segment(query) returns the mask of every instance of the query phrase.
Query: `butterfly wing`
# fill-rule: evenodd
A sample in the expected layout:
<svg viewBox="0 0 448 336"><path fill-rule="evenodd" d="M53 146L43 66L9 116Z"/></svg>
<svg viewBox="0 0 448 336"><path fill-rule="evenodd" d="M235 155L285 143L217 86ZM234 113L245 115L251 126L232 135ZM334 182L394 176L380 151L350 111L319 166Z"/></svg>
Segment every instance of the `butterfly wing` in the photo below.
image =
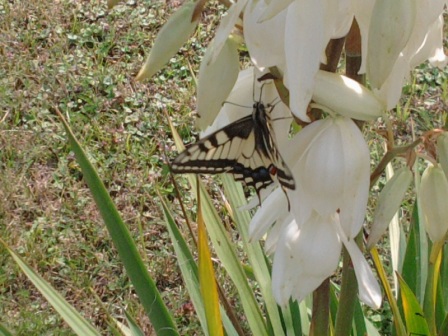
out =
<svg viewBox="0 0 448 336"><path fill-rule="evenodd" d="M184 152L181 153L172 161L171 166L173 173L206 173L210 174L225 173L232 173L235 179L255 188L257 192L274 182L269 172L268 167L273 164L270 159L262 153L257 150L256 139L254 127L255 127L252 116L247 116L213 133L187 148Z"/></svg>
<svg viewBox="0 0 448 336"><path fill-rule="evenodd" d="M270 114L275 106L270 106L268 111L260 101L254 105L258 113L254 116L254 121L256 125L257 133L255 134L257 138L256 141L257 147L259 152L264 153L265 156L269 158L270 162L266 165L271 175L276 175L279 182L283 188L294 190L295 188L295 182L292 173L281 156L276 142L273 136L275 133L272 127Z"/></svg>
<svg viewBox="0 0 448 336"><path fill-rule="evenodd" d="M227 173L233 174L235 179L255 188L260 201L260 191L274 182L272 177L276 176L283 189L287 188L293 190L295 189L295 183L292 174L280 154L273 137L269 114L261 102L257 102L254 106L253 114L243 118L223 128L193 144L175 158L171 164L171 168L174 173L206 173L210 174Z"/></svg>

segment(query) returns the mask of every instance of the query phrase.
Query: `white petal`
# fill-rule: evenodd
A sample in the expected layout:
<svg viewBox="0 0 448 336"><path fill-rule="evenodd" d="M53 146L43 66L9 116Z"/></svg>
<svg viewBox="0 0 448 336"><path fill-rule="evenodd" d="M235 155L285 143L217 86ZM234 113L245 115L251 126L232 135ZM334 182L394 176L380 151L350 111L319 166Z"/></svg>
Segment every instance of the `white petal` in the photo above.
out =
<svg viewBox="0 0 448 336"><path fill-rule="evenodd" d="M287 190L288 195L291 205L291 211L297 224L300 229L304 223L308 221L311 215L314 210L314 205L311 199L308 195L304 190L302 185L298 182L301 180L296 178L296 190L292 191Z"/></svg>
<svg viewBox="0 0 448 336"><path fill-rule="evenodd" d="M264 200L261 206L257 211L250 223L249 228L249 236L252 242L261 239L262 237L268 230L272 225L282 214L287 213L287 202L283 191L281 188L277 188Z"/></svg>
<svg viewBox="0 0 448 336"><path fill-rule="evenodd" d="M333 214L340 206L345 183L348 182L344 180L345 164L341 157L342 153L342 136L339 128L332 118L328 118L327 122L332 124L314 141L313 145L302 159L302 170L299 182L303 187L306 194L311 200L317 212L323 216Z"/></svg>
<svg viewBox="0 0 448 336"><path fill-rule="evenodd" d="M437 150L438 158L440 165L442 168L448 180L448 132L445 132L437 137Z"/></svg>
<svg viewBox="0 0 448 336"><path fill-rule="evenodd" d="M416 12L416 1L412 0L397 0L393 1L385 0L377 0L375 3L369 28L369 34L368 38L369 42L367 60L367 72L372 88L380 88L387 78L399 55L406 45L410 37L415 24Z"/></svg>
<svg viewBox="0 0 448 336"><path fill-rule="evenodd" d="M342 145L343 154L341 155L345 164L344 181L345 181L344 190L341 196L340 217L341 224L348 237L354 238L358 234L362 227L365 215L369 193L370 179L370 154L369 149L360 130L352 120L347 118L341 119L337 120L340 126L343 140Z"/></svg>
<svg viewBox="0 0 448 336"><path fill-rule="evenodd" d="M214 63L209 62L214 48L214 42L210 44L201 63L198 80L197 99L197 111L198 115L197 126L201 129L203 129L211 124L220 110L223 103L226 99L234 86L239 74L239 57L236 43L228 38L216 59Z"/></svg>
<svg viewBox="0 0 448 336"><path fill-rule="evenodd" d="M373 274L371 269L358 247L354 239L348 240L341 226L337 225L340 237L351 257L358 284L359 294L360 299L366 304L375 309L377 309L381 306L382 296L379 285Z"/></svg>
<svg viewBox="0 0 448 336"><path fill-rule="evenodd" d="M273 18L262 23L258 23L260 15L266 9L266 5L264 1L258 1L250 0L246 7L244 14L244 37L252 62L259 68L265 68L279 65L285 63L284 46L285 23L286 15L286 10L281 12Z"/></svg>
<svg viewBox="0 0 448 336"><path fill-rule="evenodd" d="M335 223L336 217L335 215L323 217L314 214L307 223L303 227L295 246L294 256L301 261L298 266L301 270L299 276L296 280L296 284L292 297L300 301L313 291L327 278L332 275L338 266L342 244L335 230ZM290 267L295 267L292 263Z"/></svg>
<svg viewBox="0 0 448 336"><path fill-rule="evenodd" d="M421 49L425 47L425 41L431 26L434 25L443 11L443 3L439 0L417 0L417 11L415 27L406 47L403 51L404 56L410 63L411 69L424 61L429 55L424 58L420 56L415 57L416 54L419 54ZM416 60L411 61L414 56Z"/></svg>
<svg viewBox="0 0 448 336"><path fill-rule="evenodd" d="M335 216L321 217L315 213L310 219L300 230L295 224L289 225L280 238L277 247L274 258L273 267L273 290L275 298L279 304L284 305L288 302L290 296L300 301L307 295L318 287L326 278L332 274L338 265L341 248L341 243L336 233L334 224Z"/></svg>
<svg viewBox="0 0 448 336"><path fill-rule="evenodd" d="M318 120L310 124L305 127L298 133L294 137L291 144L287 149L286 154L289 159L293 162L299 162L321 135L328 128L333 124L329 119L321 119L323 120ZM300 170L297 169L297 175L300 175Z"/></svg>
<svg viewBox="0 0 448 336"><path fill-rule="evenodd" d="M249 68L239 72L237 80L231 92L214 121L213 124L201 133L201 138L206 136L231 123L252 113L253 97L254 85L253 87L254 79L254 68ZM243 107L247 105L247 108Z"/></svg>
<svg viewBox="0 0 448 336"><path fill-rule="evenodd" d="M260 23L261 23L272 18L280 13L286 9L294 0L273 0L267 2L266 6L261 14L258 19Z"/></svg>
<svg viewBox="0 0 448 336"><path fill-rule="evenodd" d="M296 273L299 272L299 268L296 264L291 269L291 262L295 262L293 254L293 246L298 238L300 231L294 223L290 223L284 230L279 240L278 248L276 249L273 263L272 278L273 294L278 304L285 306L288 302L295 283Z"/></svg>
<svg viewBox="0 0 448 336"><path fill-rule="evenodd" d="M374 90L374 93L377 98L382 101L388 111L393 108L397 105L402 93L402 88L406 78L409 73L410 68L409 61L404 55L400 55L397 60L389 76L383 84L379 90Z"/></svg>
<svg viewBox="0 0 448 336"><path fill-rule="evenodd" d="M297 222L300 227L309 217L314 206L314 200L309 195L306 187L302 182L302 178L308 178L302 174L304 174L306 159L309 150L313 147L315 142L320 139L323 133L332 125L332 120L319 120L303 128L291 141L290 145L285 152L285 156L288 160L287 163L291 162L292 172L296 181L296 190L287 192L291 203L291 209Z"/></svg>
<svg viewBox="0 0 448 336"><path fill-rule="evenodd" d="M325 20L326 24L326 36L330 39L335 39L343 37L347 35L351 26L353 18L353 14L352 4L350 0L341 0L337 1L331 0L326 0L325 8L326 8L325 14L326 16Z"/></svg>
<svg viewBox="0 0 448 336"><path fill-rule="evenodd" d="M304 121L311 121L306 114L307 108L312 96L315 75L318 70L322 54L327 44L324 32L325 20L323 0L304 0L302 1L295 1L288 7L286 21L285 38L286 70L284 78L284 82L290 92L290 107L295 116Z"/></svg>
<svg viewBox="0 0 448 336"><path fill-rule="evenodd" d="M419 50L414 56L411 61L411 66L416 66L422 63L428 58L431 64L438 67L442 69L447 63L447 57L444 52L443 43L443 28L444 22L442 14L430 27L425 37L423 45Z"/></svg>
<svg viewBox="0 0 448 336"><path fill-rule="evenodd" d="M326 107L338 114L351 118L361 120L374 120L381 116L385 108L384 104L368 89L359 83L345 76L337 74L319 70L315 77L315 83L313 91L313 100L317 103Z"/></svg>
<svg viewBox="0 0 448 336"><path fill-rule="evenodd" d="M238 20L241 13L248 0L239 0L230 7L227 12L227 15L223 17L219 26L216 31L215 40L214 38L215 48L210 58L210 62L214 62L217 56L220 52L226 41L233 29Z"/></svg>
<svg viewBox="0 0 448 336"><path fill-rule="evenodd" d="M272 227L267 236L264 247L265 251L269 255L274 253L276 249L278 241L280 237L283 232L289 225L293 225L298 226L294 219L292 215L289 213L284 219L283 217L278 219L276 224Z"/></svg>
<svg viewBox="0 0 448 336"><path fill-rule="evenodd" d="M165 23L155 39L154 44L148 57L144 65L140 70L135 79L140 80L151 77L161 69L187 40L194 31L198 23L198 17L196 20L192 21L196 5L194 2L187 2L170 16L169 20Z"/></svg>
<svg viewBox="0 0 448 336"><path fill-rule="evenodd" d="M359 74L364 74L366 71L366 59L368 44L368 34L372 11L375 1L376 0L356 0L352 1L354 14L360 30L361 38L361 46L362 62L360 67Z"/></svg>
<svg viewBox="0 0 448 336"><path fill-rule="evenodd" d="M429 33L432 25L437 25L438 18L441 13L443 6L443 1L439 0L417 0L417 9L414 28L407 44L398 58L389 76L386 81L379 90L375 92L378 98L387 104L387 109L391 109L395 107L401 97L402 87L405 80L409 75L410 70L438 52L440 43L433 40L435 32ZM445 60L444 57L439 54L442 65ZM431 34L430 40L427 38Z"/></svg>

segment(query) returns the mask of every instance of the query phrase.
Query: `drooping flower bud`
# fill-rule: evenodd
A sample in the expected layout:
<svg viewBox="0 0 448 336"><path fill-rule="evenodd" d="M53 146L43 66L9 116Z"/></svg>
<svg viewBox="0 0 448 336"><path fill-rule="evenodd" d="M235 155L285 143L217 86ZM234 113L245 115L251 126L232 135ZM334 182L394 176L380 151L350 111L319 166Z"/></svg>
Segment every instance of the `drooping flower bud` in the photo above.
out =
<svg viewBox="0 0 448 336"><path fill-rule="evenodd" d="M375 97L371 91L357 82L345 76L324 71L318 71L315 78L315 84L313 94L313 100L317 103L325 106L329 108L333 111L346 117L361 120L373 120L381 116L386 107Z"/></svg>
<svg viewBox="0 0 448 336"><path fill-rule="evenodd" d="M196 2L187 2L172 15L159 32L157 36L149 56L146 62L137 75L136 79L140 80L151 77L164 66L185 42L195 30L199 19L193 20L193 16L196 6Z"/></svg>
<svg viewBox="0 0 448 336"><path fill-rule="evenodd" d="M237 44L229 37L217 56L215 61L211 63L211 56L215 47L213 42L208 48L200 67L198 82L197 97L197 111L199 116L197 123L200 129L203 129L212 123L232 89L238 77L239 71L239 58L237 48Z"/></svg>
<svg viewBox="0 0 448 336"><path fill-rule="evenodd" d="M396 171L392 178L388 181L382 190L378 198L378 203L374 215L374 220L371 232L368 239L367 245L370 250L378 241L386 229L392 218L397 211L412 180L412 173L407 166Z"/></svg>
<svg viewBox="0 0 448 336"><path fill-rule="evenodd" d="M423 219L424 219L426 230L432 242L443 240L448 230L448 181L441 167L429 165L425 170L422 177L419 193L419 197Z"/></svg>

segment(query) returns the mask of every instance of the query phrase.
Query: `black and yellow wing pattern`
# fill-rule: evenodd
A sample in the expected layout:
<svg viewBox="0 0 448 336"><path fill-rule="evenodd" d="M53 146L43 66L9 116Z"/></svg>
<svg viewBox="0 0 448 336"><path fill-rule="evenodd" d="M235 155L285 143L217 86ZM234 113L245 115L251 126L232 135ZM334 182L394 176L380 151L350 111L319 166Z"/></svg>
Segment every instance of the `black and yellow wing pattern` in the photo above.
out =
<svg viewBox="0 0 448 336"><path fill-rule="evenodd" d="M233 174L235 179L255 188L259 199L261 190L274 183L273 179L275 175L282 188L295 190L295 182L291 172L281 156L271 134L271 122L269 114L274 106L268 106L268 111L262 102L255 102L252 114L236 121L211 134L190 146L172 161L171 166L173 173L204 173L208 174L229 173Z"/></svg>

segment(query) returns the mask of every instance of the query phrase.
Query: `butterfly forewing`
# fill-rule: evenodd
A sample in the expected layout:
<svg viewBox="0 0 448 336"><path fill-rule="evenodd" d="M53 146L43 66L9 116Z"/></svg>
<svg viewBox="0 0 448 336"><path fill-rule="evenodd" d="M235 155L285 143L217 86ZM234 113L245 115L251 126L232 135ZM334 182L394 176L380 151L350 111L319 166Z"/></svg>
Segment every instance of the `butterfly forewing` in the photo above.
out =
<svg viewBox="0 0 448 336"><path fill-rule="evenodd" d="M295 183L291 172L280 155L273 137L268 113L261 102L256 102L252 115L238 120L202 139L189 147L175 158L171 164L172 172L177 173L203 173L214 174L227 172L233 174L235 179L255 188L260 198L260 191L274 182L272 177L276 176L283 188L295 189Z"/></svg>
<svg viewBox="0 0 448 336"><path fill-rule="evenodd" d="M175 173L201 173L203 172L213 174L227 172L233 168L241 153L241 149L244 145L244 141L250 136L253 130L252 118L249 116L229 125L202 139L189 147L175 158L171 164L172 171Z"/></svg>

